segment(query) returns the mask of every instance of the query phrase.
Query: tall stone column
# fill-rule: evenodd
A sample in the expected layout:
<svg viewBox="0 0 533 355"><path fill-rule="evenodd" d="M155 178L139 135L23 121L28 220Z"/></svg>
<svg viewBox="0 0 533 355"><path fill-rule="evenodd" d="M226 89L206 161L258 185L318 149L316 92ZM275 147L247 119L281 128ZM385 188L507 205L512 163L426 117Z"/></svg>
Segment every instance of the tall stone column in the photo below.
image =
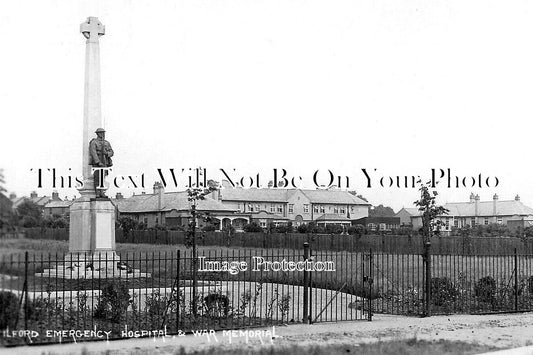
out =
<svg viewBox="0 0 533 355"><path fill-rule="evenodd" d="M84 187L78 191L82 196L95 197L94 188L94 181L89 162L89 143L97 128L103 127L101 111L101 95L100 72L100 59L99 38L105 34L105 28L96 17L89 17L86 22L80 24L80 31L86 39L85 72L84 105L83 128L82 171L83 173Z"/></svg>
<svg viewBox="0 0 533 355"><path fill-rule="evenodd" d="M77 258L81 255L88 255L92 258L113 259L118 259L115 253L115 207L109 199L97 199L94 188L94 180L89 161L89 142L95 135L96 129L102 127L99 38L105 34L105 28L97 17L89 17L80 27L80 31L86 39L85 74L82 160L82 168L84 185L79 190L81 196L70 206L69 252ZM68 254L67 259L73 256Z"/></svg>

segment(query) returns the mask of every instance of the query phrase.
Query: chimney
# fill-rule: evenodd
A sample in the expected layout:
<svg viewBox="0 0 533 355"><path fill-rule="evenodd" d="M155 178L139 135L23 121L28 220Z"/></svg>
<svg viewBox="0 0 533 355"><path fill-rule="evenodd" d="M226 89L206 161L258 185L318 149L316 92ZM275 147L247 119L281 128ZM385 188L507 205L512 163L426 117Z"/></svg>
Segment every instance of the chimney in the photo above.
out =
<svg viewBox="0 0 533 355"><path fill-rule="evenodd" d="M515 201L520 201L520 196L517 194L515 197Z"/></svg>
<svg viewBox="0 0 533 355"><path fill-rule="evenodd" d="M498 198L499 198L497 194L494 194L493 199L493 215L496 216L497 214L497 204Z"/></svg>
<svg viewBox="0 0 533 355"><path fill-rule="evenodd" d="M116 195L116 199L118 200L123 199L123 195L119 192L117 192Z"/></svg>
<svg viewBox="0 0 533 355"><path fill-rule="evenodd" d="M54 201L58 201L60 200L59 195L57 191L53 191L55 192L52 192L52 200Z"/></svg>
<svg viewBox="0 0 533 355"><path fill-rule="evenodd" d="M154 183L153 188L153 194L158 194L160 191L161 189L164 193L164 187L162 183L158 181Z"/></svg>
<svg viewBox="0 0 533 355"><path fill-rule="evenodd" d="M470 199L470 203L474 203L475 201L475 195L472 193L471 192Z"/></svg>
<svg viewBox="0 0 533 355"><path fill-rule="evenodd" d="M478 216L479 210L479 204L480 198L478 194L476 194L475 197L475 216Z"/></svg>
<svg viewBox="0 0 533 355"><path fill-rule="evenodd" d="M218 190L213 191L210 195L212 199L219 201L221 200L221 198L220 189L216 189Z"/></svg>
<svg viewBox="0 0 533 355"><path fill-rule="evenodd" d="M32 198L37 198L38 196L38 194L34 191L32 191L30 195L30 198L34 199Z"/></svg>

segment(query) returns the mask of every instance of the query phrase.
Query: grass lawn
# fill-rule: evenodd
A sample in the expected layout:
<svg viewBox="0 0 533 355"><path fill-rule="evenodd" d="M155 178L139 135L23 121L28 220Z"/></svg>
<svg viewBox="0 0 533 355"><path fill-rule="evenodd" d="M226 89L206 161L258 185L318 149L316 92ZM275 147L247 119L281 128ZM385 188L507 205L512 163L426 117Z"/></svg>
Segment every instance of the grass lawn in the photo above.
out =
<svg viewBox="0 0 533 355"><path fill-rule="evenodd" d="M371 258L368 254L341 251L318 251L313 253L315 260L335 262L336 271L311 273L314 287L336 290L363 297L379 298L373 307L376 312L399 314L419 314L424 294L425 264L421 255L413 254L409 255L374 253ZM494 296L499 305L498 310L514 309L514 304L515 256L481 256L433 255L431 259L432 277L447 278L459 289L461 299L450 299L445 309L436 304L433 310L438 313L448 313L450 309L465 311L492 311L495 303L481 304L475 296L475 285L482 277L491 276L495 281L497 289ZM191 250L181 245L133 244L117 244L117 253L134 268L151 273L150 286L171 287L177 267L176 259L177 251L181 250L180 274L186 279L191 277ZM30 276L43 269L53 267L56 262L62 263L64 254L68 253L68 241L26 239L2 239L0 243L0 274L24 276L23 252L29 251ZM302 250L245 248L212 246L198 247L198 253L212 260L227 261L246 261L251 264L252 256L262 256L272 261L291 260L303 260ZM303 272L253 272L249 270L235 275L224 273L203 273L199 276L207 280L240 281L256 281L260 279L266 282L297 285L303 285ZM519 301L522 307L533 307L533 259L528 256L516 256L516 278L519 283ZM46 282L46 284L65 289L65 282ZM36 280L35 288L43 287L41 280ZM19 254L14 262L7 254ZM79 289L75 281L70 289ZM373 281L372 285L363 281L369 278Z"/></svg>

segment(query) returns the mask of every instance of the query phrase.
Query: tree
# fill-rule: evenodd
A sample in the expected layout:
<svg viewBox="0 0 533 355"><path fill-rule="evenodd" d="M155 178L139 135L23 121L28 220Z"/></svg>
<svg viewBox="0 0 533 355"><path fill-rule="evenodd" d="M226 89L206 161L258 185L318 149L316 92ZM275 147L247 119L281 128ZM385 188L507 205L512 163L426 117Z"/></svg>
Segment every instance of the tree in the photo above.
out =
<svg viewBox="0 0 533 355"><path fill-rule="evenodd" d="M424 183L420 180L416 182L420 184L419 192L420 190L420 199L414 202L414 203L422 213L422 225L421 232L425 244L430 242L431 237L436 233L438 233L443 221L437 220L437 217L448 213L449 211L444 206L437 205L436 201L437 191L430 191L429 188L431 182Z"/></svg>
<svg viewBox="0 0 533 355"><path fill-rule="evenodd" d="M197 276L198 268L197 247L196 238L197 218L201 218L207 222L212 222L212 219L208 212L201 212L197 211L197 202L200 200L204 200L206 196L219 189L218 182L211 180L209 180L206 187L191 187L187 189L188 199L190 206L190 217L185 239L185 245L192 248L192 275L193 281L192 288L193 294L191 303L194 317L195 315L196 318L198 309L197 304L198 300L197 291Z"/></svg>
<svg viewBox="0 0 533 355"><path fill-rule="evenodd" d="M393 209L390 207L381 205L377 206L376 206L370 209L369 213L369 217L394 217L395 213Z"/></svg>
<svg viewBox="0 0 533 355"><path fill-rule="evenodd" d="M6 188L4 187L5 181L4 172L3 174L3 169L0 169L0 193L7 192Z"/></svg>
<svg viewBox="0 0 533 355"><path fill-rule="evenodd" d="M40 207L36 204L30 200L26 200L20 204L17 208L17 213L20 219L19 224L24 227L36 227L42 224L42 212Z"/></svg>

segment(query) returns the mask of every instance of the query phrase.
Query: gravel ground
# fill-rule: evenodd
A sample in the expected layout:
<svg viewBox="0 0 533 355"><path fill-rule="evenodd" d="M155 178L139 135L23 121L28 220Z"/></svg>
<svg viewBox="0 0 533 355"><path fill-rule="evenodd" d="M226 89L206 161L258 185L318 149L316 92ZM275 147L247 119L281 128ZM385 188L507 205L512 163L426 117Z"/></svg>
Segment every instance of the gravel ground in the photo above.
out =
<svg viewBox="0 0 533 355"><path fill-rule="evenodd" d="M170 338L134 339L105 342L55 345L2 349L2 354L80 354L84 348L86 354L99 354L108 351L113 354L172 354L181 347L187 350L221 347L227 349L235 348L282 347L296 344L301 345L355 344L396 339L414 338L429 340L458 340L506 349L533 345L533 313L489 315L476 316L472 315L437 316L429 318L418 318L397 316L375 315L373 322L357 321L330 323L322 323L311 325L293 325L275 328L275 335L273 339L266 334L261 340L255 337L243 337L232 338L231 344L228 336L224 336L222 332L216 332L216 341L213 335L197 336L189 335L182 337ZM519 353L533 353L532 348L524 349ZM272 328L261 328L272 332Z"/></svg>

